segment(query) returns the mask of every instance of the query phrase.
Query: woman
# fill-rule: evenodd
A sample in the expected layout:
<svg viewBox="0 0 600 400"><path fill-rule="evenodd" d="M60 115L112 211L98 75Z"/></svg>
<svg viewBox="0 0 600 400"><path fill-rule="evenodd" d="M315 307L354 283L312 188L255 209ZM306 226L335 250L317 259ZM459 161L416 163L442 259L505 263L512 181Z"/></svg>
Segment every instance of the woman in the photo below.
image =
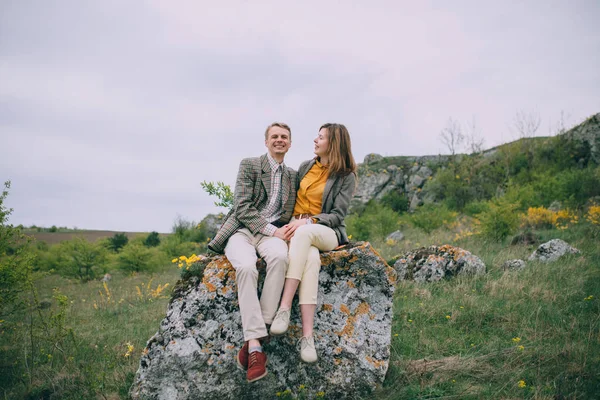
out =
<svg viewBox="0 0 600 400"><path fill-rule="evenodd" d="M310 363L318 361L313 336L314 315L316 310L320 264L319 251L329 251L348 242L344 220L348 207L356 186L356 166L351 150L351 143L348 131L344 125L327 123L321 127L315 141L315 158L301 164L298 171L300 183L292 220L288 225L290 229L286 238L290 239L289 255L290 259L280 306L270 329L271 335L281 335L288 330L292 300L299 286L299 299L302 323L303 336L300 340L300 354L302 361Z"/></svg>

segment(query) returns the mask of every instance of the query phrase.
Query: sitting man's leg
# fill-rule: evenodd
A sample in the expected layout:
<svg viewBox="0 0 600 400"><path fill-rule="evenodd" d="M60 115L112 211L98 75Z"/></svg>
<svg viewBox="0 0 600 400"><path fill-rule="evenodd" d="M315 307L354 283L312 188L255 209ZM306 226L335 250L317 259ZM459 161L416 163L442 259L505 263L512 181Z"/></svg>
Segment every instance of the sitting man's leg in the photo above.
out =
<svg viewBox="0 0 600 400"><path fill-rule="evenodd" d="M285 241L276 237L263 236L259 241L257 247L259 255L266 261L266 274L262 290L260 302L263 319L266 324L271 324L276 313L279 303L285 280L285 276L288 266L288 247Z"/></svg>
<svg viewBox="0 0 600 400"><path fill-rule="evenodd" d="M257 339L267 336L267 330L263 318L260 304L257 293L258 272L256 268L257 257L254 243L257 239L246 229L242 229L230 237L225 250L225 254L236 271L236 280L238 292L238 299L242 321L243 333L245 342L237 356L238 364L247 370L247 379L252 382L261 378L267 374L266 367L266 358Z"/></svg>

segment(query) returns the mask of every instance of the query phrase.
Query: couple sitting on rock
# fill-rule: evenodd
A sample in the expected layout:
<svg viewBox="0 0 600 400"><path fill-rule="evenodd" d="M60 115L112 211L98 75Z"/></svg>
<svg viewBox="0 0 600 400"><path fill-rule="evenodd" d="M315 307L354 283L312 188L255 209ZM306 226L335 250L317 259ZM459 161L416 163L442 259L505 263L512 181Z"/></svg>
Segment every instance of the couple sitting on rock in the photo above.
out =
<svg viewBox="0 0 600 400"><path fill-rule="evenodd" d="M282 335L288 330L292 301L298 287L303 336L300 340L300 357L305 363L317 362L317 356L313 334L314 315L316 310L320 264L319 251L329 251L348 242L344 221L356 184L356 166L351 150L351 143L348 131L343 124L324 124L314 140L315 157L302 163L297 173L282 162L291 145L291 129L284 123L274 123L266 128L265 141L268 153L260 157L241 160L237 178L233 206L215 237L207 246L213 251L225 254L235 270L244 342L237 355L237 363L247 371L247 381L252 382L267 376L266 358L260 342L269 336L268 324L272 335ZM260 301L257 292L258 272L256 266L258 255L266 261L266 273Z"/></svg>

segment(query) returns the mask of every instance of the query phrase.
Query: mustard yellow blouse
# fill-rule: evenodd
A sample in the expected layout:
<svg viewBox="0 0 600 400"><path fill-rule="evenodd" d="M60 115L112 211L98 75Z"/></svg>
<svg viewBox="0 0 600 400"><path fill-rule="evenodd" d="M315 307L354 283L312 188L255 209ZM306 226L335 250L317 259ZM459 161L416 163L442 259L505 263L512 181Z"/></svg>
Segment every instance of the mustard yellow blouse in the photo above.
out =
<svg viewBox="0 0 600 400"><path fill-rule="evenodd" d="M311 169L306 174L300 182L300 187L297 193L296 204L292 215L305 214L315 215L321 213L322 209L322 197L329 173L328 167L323 165L317 160Z"/></svg>

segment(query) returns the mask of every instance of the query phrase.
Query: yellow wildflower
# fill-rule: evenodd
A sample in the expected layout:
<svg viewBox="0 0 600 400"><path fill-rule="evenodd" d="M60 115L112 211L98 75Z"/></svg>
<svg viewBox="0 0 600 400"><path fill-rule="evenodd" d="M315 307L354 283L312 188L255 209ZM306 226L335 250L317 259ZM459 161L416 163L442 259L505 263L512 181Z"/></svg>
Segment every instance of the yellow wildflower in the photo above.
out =
<svg viewBox="0 0 600 400"><path fill-rule="evenodd" d="M520 380L518 383L518 387L523 388L525 388L527 386L525 381L524 380Z"/></svg>
<svg viewBox="0 0 600 400"><path fill-rule="evenodd" d="M518 348L518 350L523 351L524 350L524 346L522 345L520 345L516 348Z"/></svg>
<svg viewBox="0 0 600 400"><path fill-rule="evenodd" d="M127 352L124 355L126 358L130 356L134 349L134 346L129 342L126 343L127 348Z"/></svg>
<svg viewBox="0 0 600 400"><path fill-rule="evenodd" d="M519 343L521 340L521 338L519 337L516 337L512 338L512 341L515 343Z"/></svg>

